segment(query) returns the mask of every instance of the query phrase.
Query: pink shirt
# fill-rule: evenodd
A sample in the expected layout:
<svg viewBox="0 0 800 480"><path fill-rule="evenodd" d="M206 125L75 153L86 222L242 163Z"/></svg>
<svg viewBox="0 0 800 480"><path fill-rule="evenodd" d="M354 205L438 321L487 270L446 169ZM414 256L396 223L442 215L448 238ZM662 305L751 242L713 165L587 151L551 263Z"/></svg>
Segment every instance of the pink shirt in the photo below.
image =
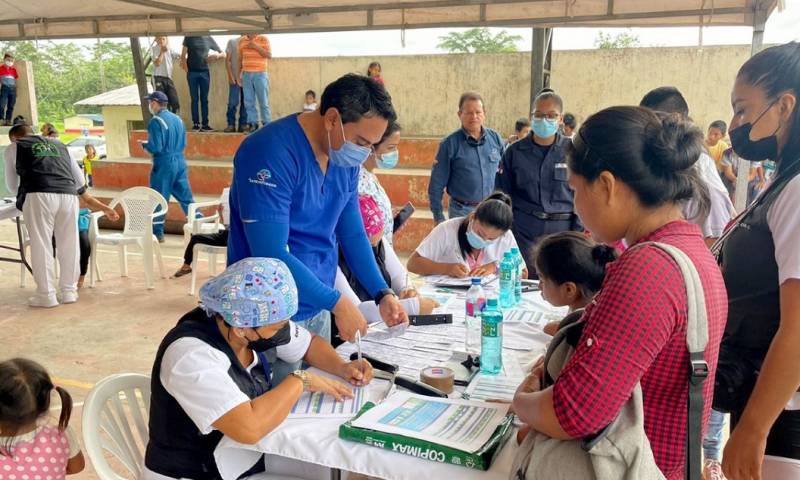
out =
<svg viewBox="0 0 800 480"><path fill-rule="evenodd" d="M44 425L36 428L33 432L15 437L10 448L11 457L0 454L0 480L63 480L66 476L66 468L69 460L81 451L71 431L60 431L56 426ZM5 437L0 437L0 441L4 441Z"/></svg>

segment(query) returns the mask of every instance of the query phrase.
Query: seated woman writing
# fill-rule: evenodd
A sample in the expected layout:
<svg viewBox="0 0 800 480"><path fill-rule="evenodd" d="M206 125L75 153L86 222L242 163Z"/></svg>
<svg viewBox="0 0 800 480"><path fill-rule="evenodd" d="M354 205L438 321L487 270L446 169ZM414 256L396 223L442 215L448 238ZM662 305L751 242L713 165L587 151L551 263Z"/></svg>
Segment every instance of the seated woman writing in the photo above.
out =
<svg viewBox="0 0 800 480"><path fill-rule="evenodd" d="M363 222L369 239L372 245L375 258L381 274L386 281L399 297L401 304L408 315L429 314L439 305L436 301L428 298L419 296L417 291L408 282L408 272L398 258L392 246L384 235L384 218L381 208L373 197L366 195L359 195L359 202ZM370 324L381 320L378 308L373 299L352 272L340 247L339 254L339 264L335 284L335 288L344 296L352 301L357 306Z"/></svg>
<svg viewBox="0 0 800 480"><path fill-rule="evenodd" d="M465 217L454 218L437 225L411 255L407 264L408 270L419 275L446 275L456 278L471 276L486 276L496 273L498 263L502 260L504 253L517 245L511 230L513 215L510 197L503 192L495 192L482 201L474 212ZM527 269L523 276L527 277Z"/></svg>
<svg viewBox="0 0 800 480"><path fill-rule="evenodd" d="M224 435L240 443L254 444L281 424L304 392L323 392L339 399L353 395L346 384L303 370L293 372L277 385L272 384L271 365L279 358L288 362L304 361L356 385L364 385L372 379L372 369L368 362L344 362L329 343L288 320L297 312L298 304L296 284L286 265L279 260L267 258L246 258L232 265L224 272L204 285L199 292L201 306L186 314L161 342L152 371L149 434L143 478L148 479L183 478L202 479L220 478L213 452ZM258 461L246 475L264 471L264 462Z"/></svg>

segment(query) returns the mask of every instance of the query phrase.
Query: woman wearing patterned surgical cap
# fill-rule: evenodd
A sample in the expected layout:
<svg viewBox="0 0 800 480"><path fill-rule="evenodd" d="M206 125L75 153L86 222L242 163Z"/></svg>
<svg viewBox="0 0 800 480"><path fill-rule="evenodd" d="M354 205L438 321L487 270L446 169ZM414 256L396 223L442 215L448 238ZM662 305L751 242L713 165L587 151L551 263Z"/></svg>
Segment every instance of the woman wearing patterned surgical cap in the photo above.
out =
<svg viewBox="0 0 800 480"><path fill-rule="evenodd" d="M408 273L405 267L398 258L391 244L385 235L385 216L382 208L374 196L361 194L359 198L359 204L362 220L381 274L384 279L399 297L401 305L408 315L429 314L439 305L435 300L419 296L418 293L408 281ZM335 283L335 287L344 297L349 299L357 306L370 324L381 320L377 305L364 287L358 280L348 264L341 247L339 253L339 264ZM332 338L336 338L335 332Z"/></svg>
<svg viewBox="0 0 800 480"><path fill-rule="evenodd" d="M338 399L353 396L347 384L303 370L297 370L278 383L273 382L271 364L278 358L291 362L302 360L357 386L367 384L372 379L372 369L368 362L343 362L328 342L289 321L298 309L297 290L293 277L283 262L269 258L245 258L232 265L224 272L204 285L200 291L201 305L185 315L163 340L157 352L152 372L149 441L146 449L144 478L220 478L213 452L223 435L243 444L254 444L281 424L304 392L324 392ZM264 471L264 461L258 461L247 474Z"/></svg>

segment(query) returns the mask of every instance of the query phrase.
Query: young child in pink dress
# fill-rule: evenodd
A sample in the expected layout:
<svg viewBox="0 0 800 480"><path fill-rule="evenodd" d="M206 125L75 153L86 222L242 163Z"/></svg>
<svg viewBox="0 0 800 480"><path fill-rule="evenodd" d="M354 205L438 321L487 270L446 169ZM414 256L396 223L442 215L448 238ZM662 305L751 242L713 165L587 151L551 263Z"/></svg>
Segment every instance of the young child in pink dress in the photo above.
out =
<svg viewBox="0 0 800 480"><path fill-rule="evenodd" d="M0 362L0 480L62 480L67 475L81 472L86 464L74 434L68 426L72 408L72 399L68 392L60 387L54 386L46 370L36 362L20 358ZM54 389L61 399L61 412L57 424L49 418L50 399Z"/></svg>

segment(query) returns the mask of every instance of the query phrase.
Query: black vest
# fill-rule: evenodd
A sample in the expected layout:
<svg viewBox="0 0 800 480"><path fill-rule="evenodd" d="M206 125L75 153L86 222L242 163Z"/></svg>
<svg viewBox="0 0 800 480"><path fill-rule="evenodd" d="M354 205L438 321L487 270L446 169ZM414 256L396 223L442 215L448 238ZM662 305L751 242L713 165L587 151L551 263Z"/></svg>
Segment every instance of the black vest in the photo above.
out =
<svg viewBox="0 0 800 480"><path fill-rule="evenodd" d="M774 241L768 225L767 216L769 209L789 182L800 173L800 160L777 174L778 176L763 195L756 200L756 204L738 223L724 242L719 259L729 299L728 318L720 350L714 398L714 408L728 412L741 412L753 390L762 363L780 324L780 307L778 266L776 262Z"/></svg>
<svg viewBox="0 0 800 480"><path fill-rule="evenodd" d="M361 284L351 269L347 262L342 249L340 245L338 264L340 269L354 292L362 302L375 299ZM372 248L373 254L380 272L387 284L391 287L391 278L386 268L385 261L385 251L382 239L376 247Z"/></svg>
<svg viewBox="0 0 800 480"><path fill-rule="evenodd" d="M17 196L17 208L21 210L27 193L46 193L77 194L82 185L76 185L71 168L72 160L64 143L39 136L27 136L17 139L16 144L16 171L20 178L20 183Z"/></svg>
<svg viewBox="0 0 800 480"><path fill-rule="evenodd" d="M215 319L198 307L182 317L177 324L165 337L158 349L151 375L151 399L149 425L149 442L146 449L145 464L151 471L174 478L184 478L205 480L220 479L213 453L224 434L216 430L206 435L202 434L176 400L166 390L160 382L161 363L167 347L180 338L190 337L199 339L226 355L231 363L228 373L242 392L252 399L269 390L269 383L261 364L255 366L250 374L243 367L220 332ZM260 459L246 476L263 471L263 463ZM260 356L260 364L265 359Z"/></svg>

